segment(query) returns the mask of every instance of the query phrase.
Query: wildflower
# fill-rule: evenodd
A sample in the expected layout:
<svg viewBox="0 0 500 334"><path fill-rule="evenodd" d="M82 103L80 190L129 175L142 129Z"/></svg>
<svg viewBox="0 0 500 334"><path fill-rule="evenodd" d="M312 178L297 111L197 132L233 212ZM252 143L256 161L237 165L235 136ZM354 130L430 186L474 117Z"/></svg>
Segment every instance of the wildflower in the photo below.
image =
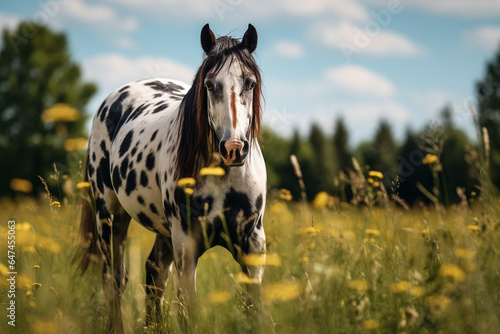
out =
<svg viewBox="0 0 500 334"><path fill-rule="evenodd" d="M40 270L40 266L38 265L34 265L33 268L35 270Z"/></svg>
<svg viewBox="0 0 500 334"><path fill-rule="evenodd" d="M315 227L309 226L311 227L307 227L300 229L300 233L303 235L309 234L311 235L315 235L319 233L319 229Z"/></svg>
<svg viewBox="0 0 500 334"><path fill-rule="evenodd" d="M49 205L60 208L61 207L61 203L58 201L54 201Z"/></svg>
<svg viewBox="0 0 500 334"><path fill-rule="evenodd" d="M258 278L251 278L246 274L242 272L241 272L236 275L235 279L238 283L247 284L259 284L260 282Z"/></svg>
<svg viewBox="0 0 500 334"><path fill-rule="evenodd" d="M281 281L268 286L263 289L265 298L271 301L279 301L284 302L293 300L299 297L300 290L298 286L295 282L291 282Z"/></svg>
<svg viewBox="0 0 500 334"><path fill-rule="evenodd" d="M243 256L242 261L243 264L249 266L281 266L281 261L280 257L276 254L249 254Z"/></svg>
<svg viewBox="0 0 500 334"><path fill-rule="evenodd" d="M378 171L369 171L368 175L371 177L372 177L382 180L384 176L382 175L384 174Z"/></svg>
<svg viewBox="0 0 500 334"><path fill-rule="evenodd" d="M379 326L379 322L377 320L373 319L368 319L363 322L363 327L368 330L370 330L377 329Z"/></svg>
<svg viewBox="0 0 500 334"><path fill-rule="evenodd" d="M407 281L400 281L402 282L395 283L390 285L389 288L392 294L393 293L400 293L408 291L411 287L411 283Z"/></svg>
<svg viewBox="0 0 500 334"><path fill-rule="evenodd" d="M212 292L207 295L207 299L209 303L214 304L223 304L230 300L231 296L229 292L222 290L220 291L218 291Z"/></svg>
<svg viewBox="0 0 500 334"><path fill-rule="evenodd" d="M82 138L69 138L65 140L64 139L63 146L66 151L73 151L86 150L88 146L88 141L86 138L80 137Z"/></svg>
<svg viewBox="0 0 500 334"><path fill-rule="evenodd" d="M280 199L281 199L285 201L290 201L294 198L293 197L290 191L287 189L281 188L278 193Z"/></svg>
<svg viewBox="0 0 500 334"><path fill-rule="evenodd" d="M376 181L376 182L373 183L373 187L377 188L378 186L379 188L380 183Z"/></svg>
<svg viewBox="0 0 500 334"><path fill-rule="evenodd" d="M179 179L177 183L177 187L186 187L184 186L193 187L196 183L196 182L194 178L189 177L187 178L183 178Z"/></svg>
<svg viewBox="0 0 500 334"><path fill-rule="evenodd" d="M453 264L445 264L440 267L439 274L441 277L458 282L462 282L465 280L466 276L465 272L459 267Z"/></svg>
<svg viewBox="0 0 500 334"><path fill-rule="evenodd" d="M418 286L416 287L411 287L409 291L410 294L418 298L419 297L423 296L425 293L425 288L423 287Z"/></svg>
<svg viewBox="0 0 500 334"><path fill-rule="evenodd" d="M422 162L424 165L433 164L437 162L439 160L437 156L433 154L426 154L422 161Z"/></svg>
<svg viewBox="0 0 500 334"><path fill-rule="evenodd" d="M80 114L78 110L65 103L58 103L43 111L41 116L41 120L45 123L54 122L72 122L76 121L80 118Z"/></svg>
<svg viewBox="0 0 500 334"><path fill-rule="evenodd" d="M31 193L33 189L33 185L29 180L17 178L13 178L10 182L10 188L14 191L27 193Z"/></svg>
<svg viewBox="0 0 500 334"><path fill-rule="evenodd" d="M206 176L210 175L215 176L221 176L225 175L225 171L223 168L219 167L205 167L200 170L200 175L202 176Z"/></svg>
<svg viewBox="0 0 500 334"><path fill-rule="evenodd" d="M43 284L39 283L35 282L36 283L32 283L32 286L36 289L40 288L42 285Z"/></svg>
<svg viewBox="0 0 500 334"><path fill-rule="evenodd" d="M375 182L373 178L371 177L369 177L368 176L367 181L369 184L373 184Z"/></svg>
<svg viewBox="0 0 500 334"><path fill-rule="evenodd" d="M325 208L329 201L329 194L323 191L316 194L316 195L313 201L313 205L315 209L321 209Z"/></svg>
<svg viewBox="0 0 500 334"><path fill-rule="evenodd" d="M441 295L434 295L426 298L425 304L430 310L435 312L447 309L450 305L451 303L450 299L445 296Z"/></svg>
<svg viewBox="0 0 500 334"><path fill-rule="evenodd" d="M458 248L454 250L456 256L463 259L469 260L473 259L475 255L475 251L468 249Z"/></svg>
<svg viewBox="0 0 500 334"><path fill-rule="evenodd" d="M81 182L77 183L76 187L77 189L81 189L90 188L91 185L90 182Z"/></svg>
<svg viewBox="0 0 500 334"><path fill-rule="evenodd" d="M371 243L373 244L377 241L373 238L367 238L363 239L363 242L366 243Z"/></svg>
<svg viewBox="0 0 500 334"><path fill-rule="evenodd" d="M5 276L7 276L8 272L10 271L4 264L0 262L0 275Z"/></svg>
<svg viewBox="0 0 500 334"><path fill-rule="evenodd" d="M355 280L348 282L348 285L351 289L359 291L367 291L369 288L369 286L367 282L362 280Z"/></svg>
<svg viewBox="0 0 500 334"><path fill-rule="evenodd" d="M193 190L192 188L185 188L184 190L185 194L190 195L192 195L194 191Z"/></svg>
<svg viewBox="0 0 500 334"><path fill-rule="evenodd" d="M467 229L472 232L476 232L479 231L479 226L477 225L469 225L468 224Z"/></svg>
<svg viewBox="0 0 500 334"><path fill-rule="evenodd" d="M366 234L376 236L380 236L380 231L376 229L369 229L371 228L365 230L365 232Z"/></svg>
<svg viewBox="0 0 500 334"><path fill-rule="evenodd" d="M309 257L307 256L303 256L299 258L299 263L304 263L309 262Z"/></svg>

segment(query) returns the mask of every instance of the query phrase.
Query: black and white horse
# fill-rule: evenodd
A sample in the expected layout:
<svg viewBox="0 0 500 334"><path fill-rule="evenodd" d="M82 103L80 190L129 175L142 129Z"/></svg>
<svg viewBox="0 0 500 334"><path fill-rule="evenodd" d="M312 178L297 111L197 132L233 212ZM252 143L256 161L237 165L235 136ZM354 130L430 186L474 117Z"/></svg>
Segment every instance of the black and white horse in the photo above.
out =
<svg viewBox="0 0 500 334"><path fill-rule="evenodd" d="M266 249L263 222L264 204L266 200L266 169L258 141L261 129L261 78L259 69L252 55L257 45L257 31L250 24L241 41L226 36L216 39L208 24L201 30L201 44L206 55L190 87L183 83L168 79L148 79L129 83L110 94L102 104L94 118L87 155L85 179L90 182L90 194L93 200L82 207L82 231L87 248L81 263L82 272L86 271L93 254L103 254L103 289L111 310L110 321L115 330L122 332L121 297L126 285L125 251L128 226L131 218L158 235L146 264L147 305L148 319L160 315L164 289L173 262L176 270L179 297L189 305L196 299L195 282L198 258L210 247L221 245L232 251L235 259L241 263L243 272L256 282L261 282L264 268L260 266L246 266L241 259L248 254L265 254ZM199 170L208 165L221 167L226 171L224 176L201 176ZM195 180L192 190L178 186L178 180L194 183L187 177Z"/></svg>

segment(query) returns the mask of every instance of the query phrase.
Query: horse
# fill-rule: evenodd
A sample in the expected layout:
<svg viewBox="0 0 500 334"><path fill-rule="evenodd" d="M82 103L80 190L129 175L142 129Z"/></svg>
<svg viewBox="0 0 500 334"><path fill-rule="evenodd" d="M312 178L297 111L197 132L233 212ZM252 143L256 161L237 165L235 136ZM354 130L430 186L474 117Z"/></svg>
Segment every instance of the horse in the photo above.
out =
<svg viewBox="0 0 500 334"><path fill-rule="evenodd" d="M94 117L84 169L84 180L89 183L88 195L92 201L84 201L82 208L81 230L85 245L79 272L84 273L94 258L103 257L102 283L105 299L110 308L110 323L114 331L123 332L121 307L122 297L128 278L125 262L127 231L131 218L149 230L156 233L156 240L146 263L146 300L148 321L160 317L165 286L173 264L175 268L178 298L189 306L196 303L196 270L199 257L208 249L218 245L230 250L251 282L261 283L264 269L262 264L247 264L242 260L245 256L254 254L265 257L266 247L263 220L267 184L265 164L259 144L261 129L261 74L253 56L258 40L256 28L250 24L241 40L226 36L216 38L207 23L201 30L201 45L204 52L203 60L190 86L177 80L155 78L135 81L118 88L104 100ZM211 165L221 176L207 175L201 171Z"/></svg>

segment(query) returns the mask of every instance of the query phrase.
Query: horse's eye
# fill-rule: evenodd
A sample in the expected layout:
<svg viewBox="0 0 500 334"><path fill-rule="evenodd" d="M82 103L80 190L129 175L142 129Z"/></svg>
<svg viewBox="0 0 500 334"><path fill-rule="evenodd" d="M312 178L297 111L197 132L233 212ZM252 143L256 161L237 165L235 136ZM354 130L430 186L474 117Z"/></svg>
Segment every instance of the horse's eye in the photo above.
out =
<svg viewBox="0 0 500 334"><path fill-rule="evenodd" d="M214 89L214 85L213 82L209 81L208 80L205 84L205 86L207 90L208 91L212 91Z"/></svg>
<svg viewBox="0 0 500 334"><path fill-rule="evenodd" d="M250 79L246 79L245 85L247 90L253 90L255 88L256 84L256 82L254 80Z"/></svg>

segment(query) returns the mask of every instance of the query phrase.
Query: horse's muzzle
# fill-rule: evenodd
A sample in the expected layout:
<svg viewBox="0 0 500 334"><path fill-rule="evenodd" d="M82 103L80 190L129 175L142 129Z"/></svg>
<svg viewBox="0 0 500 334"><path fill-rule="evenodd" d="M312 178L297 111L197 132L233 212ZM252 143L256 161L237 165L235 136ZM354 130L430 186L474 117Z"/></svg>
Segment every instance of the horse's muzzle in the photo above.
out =
<svg viewBox="0 0 500 334"><path fill-rule="evenodd" d="M220 152L223 160L226 165L231 167L234 166L239 166L243 165L248 154L249 145L247 140L241 140L233 137L226 141L220 141Z"/></svg>

